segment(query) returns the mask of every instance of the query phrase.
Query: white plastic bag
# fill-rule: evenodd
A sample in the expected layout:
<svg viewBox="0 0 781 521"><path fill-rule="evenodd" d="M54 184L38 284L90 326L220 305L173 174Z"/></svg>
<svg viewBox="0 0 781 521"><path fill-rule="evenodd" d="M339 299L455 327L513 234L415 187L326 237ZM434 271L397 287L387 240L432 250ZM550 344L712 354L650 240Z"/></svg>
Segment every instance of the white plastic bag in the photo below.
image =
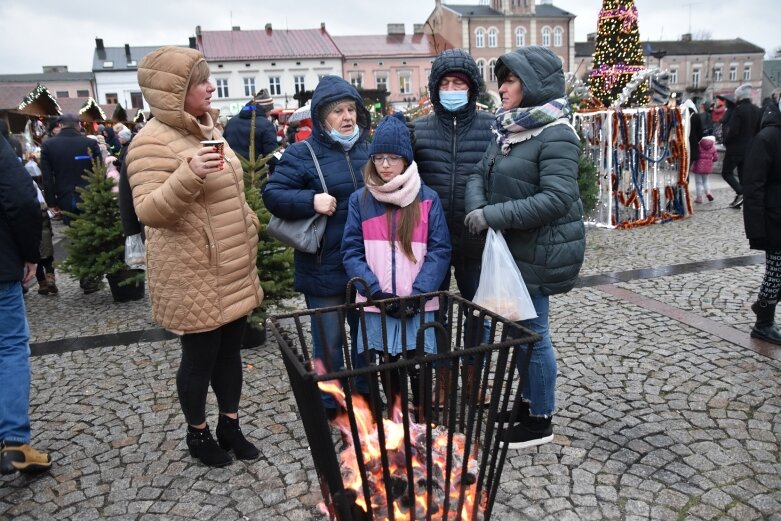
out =
<svg viewBox="0 0 781 521"><path fill-rule="evenodd" d="M473 302L507 319L514 321L525 320L538 317L521 274L511 254L503 235L489 228L482 258L481 274L478 287Z"/></svg>
<svg viewBox="0 0 781 521"><path fill-rule="evenodd" d="M145 246L141 234L141 233L126 237L125 246L125 263L132 269L145 269Z"/></svg>

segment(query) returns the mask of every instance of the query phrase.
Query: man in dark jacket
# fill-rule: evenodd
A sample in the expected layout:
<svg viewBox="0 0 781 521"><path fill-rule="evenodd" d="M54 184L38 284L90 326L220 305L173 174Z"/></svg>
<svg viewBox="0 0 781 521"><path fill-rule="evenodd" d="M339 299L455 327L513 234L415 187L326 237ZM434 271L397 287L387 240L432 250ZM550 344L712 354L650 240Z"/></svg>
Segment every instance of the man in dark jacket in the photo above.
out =
<svg viewBox="0 0 781 521"><path fill-rule="evenodd" d="M744 161L750 142L759 129L761 114L761 109L752 103L751 98L752 88L750 84L743 84L735 90L736 105L725 123L726 127L723 133L723 143L725 147L725 153L722 171L722 177L737 194L729 206L733 208L739 209L743 202L743 191L741 185L742 181ZM734 176L733 171L737 167L738 177Z"/></svg>
<svg viewBox="0 0 781 521"><path fill-rule="evenodd" d="M451 264L454 268L457 286L462 296L469 300L473 298L478 285L482 250L480 244L485 238L472 235L464 227L464 196L466 180L487 149L492 137L490 128L494 118L487 112L479 112L476 108L477 99L483 87L483 78L473 58L463 50L451 49L443 52L433 62L428 86L434 113L414 121L414 156L423 182L437 192L442 203L451 237L452 251ZM450 284L450 269L443 282L441 288L448 291Z"/></svg>
<svg viewBox="0 0 781 521"><path fill-rule="evenodd" d="M39 452L30 445L31 435L29 415L30 374L29 355L29 332L24 303L22 285L34 278L38 259L42 228L40 208L31 179L4 137L0 137L0 380L2 387L0 394L0 473L9 474L19 471L25 472L46 470L52 466L49 455Z"/></svg>
<svg viewBox="0 0 781 521"><path fill-rule="evenodd" d="M762 128L752 141L745 162L745 172L743 178L744 202L744 219L745 231L751 248L766 251L765 273L757 300L751 307L757 318L750 337L758 338L781 346L781 333L775 323L775 312L781 291L781 113L774 103L765 107L762 123Z"/></svg>
<svg viewBox="0 0 781 521"><path fill-rule="evenodd" d="M225 127L223 137L234 152L244 158L249 159L250 153L249 149L252 130L252 116L255 112L254 145L255 159L265 157L273 152L278 147L274 125L268 119L266 114L273 106L273 100L266 89L262 89L257 95L244 106L237 116L230 119ZM269 172L272 173L277 161L276 156L269 160Z"/></svg>
<svg viewBox="0 0 781 521"><path fill-rule="evenodd" d="M61 210L77 212L77 204L80 200L76 188L87 184L83 177L85 171L91 169L91 161L92 157L100 159L101 155L97 141L81 134L79 130L79 119L75 114L65 113L58 120L59 133L42 143L40 160L44 186L44 194L48 207L56 214ZM62 219L67 225L71 219L66 216Z"/></svg>

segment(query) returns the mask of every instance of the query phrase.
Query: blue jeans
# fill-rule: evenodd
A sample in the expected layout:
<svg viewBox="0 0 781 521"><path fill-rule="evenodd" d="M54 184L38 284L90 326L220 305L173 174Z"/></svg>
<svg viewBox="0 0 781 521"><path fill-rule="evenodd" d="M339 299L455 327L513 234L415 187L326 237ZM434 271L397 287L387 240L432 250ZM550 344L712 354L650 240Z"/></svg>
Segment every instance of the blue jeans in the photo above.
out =
<svg viewBox="0 0 781 521"><path fill-rule="evenodd" d="M321 359L325 365L327 372L340 371L344 366L342 335L344 324L340 322L338 312L320 314L319 321L313 312L312 316L311 328L312 338L312 357ZM346 318L351 351L352 367L356 368L366 366L365 357L358 355L357 350L358 314L351 311L346 314ZM336 306L346 304L345 295L323 297L304 294L307 309L313 309ZM321 392L324 406L328 408L336 408L336 403L332 396ZM359 392L368 394L368 386L366 378L358 378L356 382Z"/></svg>
<svg viewBox="0 0 781 521"><path fill-rule="evenodd" d="M530 414L534 416L551 416L555 410L555 392L557 373L557 365L555 351L551 341L549 327L549 297L541 295L530 295L538 317L533 319L523 320L518 323L539 335L543 338L533 345L532 354L530 362L528 376L525 380L522 393L525 400L530 401ZM521 345L517 363L520 372L526 354L526 345Z"/></svg>
<svg viewBox="0 0 781 521"><path fill-rule="evenodd" d="M30 373L29 354L29 330L23 298L22 285L18 280L13 282L0 282L0 383L0 441L23 443L29 443L31 438L29 415Z"/></svg>

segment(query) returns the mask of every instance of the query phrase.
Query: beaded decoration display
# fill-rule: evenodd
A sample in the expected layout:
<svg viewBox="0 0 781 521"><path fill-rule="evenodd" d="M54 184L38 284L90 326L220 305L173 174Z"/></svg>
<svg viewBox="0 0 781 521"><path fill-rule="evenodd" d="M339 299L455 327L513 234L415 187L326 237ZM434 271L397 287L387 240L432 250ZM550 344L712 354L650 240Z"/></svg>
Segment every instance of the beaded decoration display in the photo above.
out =
<svg viewBox="0 0 781 521"><path fill-rule="evenodd" d="M574 114L574 121L587 141L586 152L599 170L599 198L595 210L587 217L587 221L598 226L613 228L629 228L679 219L692 215L692 204L688 186L689 165L688 134L688 118L684 118L680 109L661 105L643 108L609 110Z"/></svg>

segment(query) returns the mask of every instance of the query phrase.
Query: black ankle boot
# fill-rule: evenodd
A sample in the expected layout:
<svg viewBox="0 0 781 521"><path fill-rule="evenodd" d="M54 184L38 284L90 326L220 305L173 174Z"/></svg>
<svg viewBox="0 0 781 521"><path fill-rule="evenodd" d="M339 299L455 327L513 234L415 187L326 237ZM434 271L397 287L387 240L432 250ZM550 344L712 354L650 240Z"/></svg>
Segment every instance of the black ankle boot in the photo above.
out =
<svg viewBox="0 0 781 521"><path fill-rule="evenodd" d="M751 305L751 308L757 316L756 322L751 332L751 337L760 339L777 345L781 345L781 333L774 322L776 303L771 303L761 299Z"/></svg>
<svg viewBox="0 0 781 521"><path fill-rule="evenodd" d="M244 460L256 460L259 456L259 450L245 438L240 428L238 418L233 419L220 413L216 431L217 439L221 448L227 450L233 450L237 459Z"/></svg>
<svg viewBox="0 0 781 521"><path fill-rule="evenodd" d="M220 467L228 465L232 462L231 456L219 446L212 436L208 427L201 429L197 429L192 426L188 426L186 442L191 456L196 458L206 465L212 467Z"/></svg>

